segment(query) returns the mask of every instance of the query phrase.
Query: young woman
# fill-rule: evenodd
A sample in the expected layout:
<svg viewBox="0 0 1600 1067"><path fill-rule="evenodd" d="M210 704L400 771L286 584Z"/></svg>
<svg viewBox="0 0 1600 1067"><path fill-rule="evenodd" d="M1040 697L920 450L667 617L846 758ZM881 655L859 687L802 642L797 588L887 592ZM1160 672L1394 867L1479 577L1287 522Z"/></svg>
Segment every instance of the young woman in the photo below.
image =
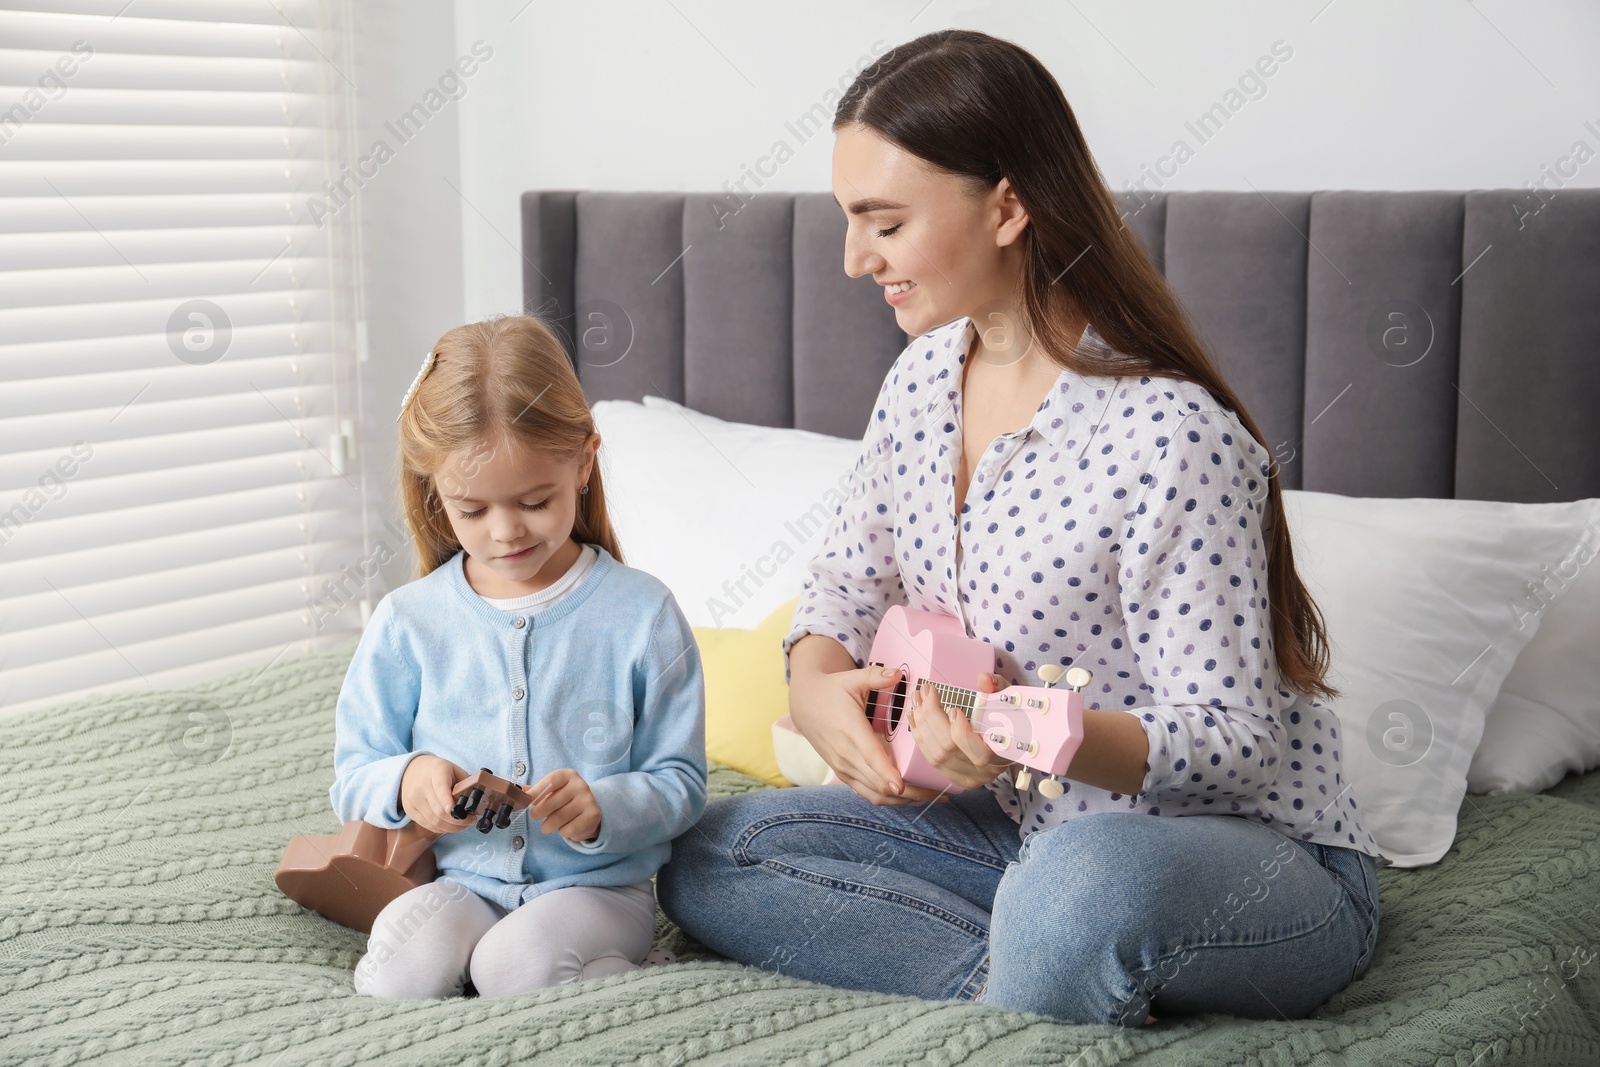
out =
<svg viewBox="0 0 1600 1067"><path fill-rule="evenodd" d="M712 950L747 963L842 987L993 1004L1079 1022L1141 1026L1169 1013L1217 1012L1264 1018L1301 1018L1366 971L1378 935L1377 850L1340 768L1338 723L1325 704L1328 645L1321 616L1295 572L1277 476L1255 424L1211 362L1163 280L1124 227L1057 82L1028 51L980 33L948 29L899 46L859 76L836 109L832 188L848 219L844 269L878 280L912 342L891 369L874 406L850 497L829 528L785 640L793 721L845 784L756 792L712 802L657 877L658 898L669 917ZM927 687L907 708L917 745L960 794L907 785L863 712L869 692L893 685L895 673L866 663L877 625L892 602L956 617L995 649L1000 672L977 688L1037 683L1042 664L1089 668L1084 737L1057 798L1017 785L1015 772Z"/></svg>

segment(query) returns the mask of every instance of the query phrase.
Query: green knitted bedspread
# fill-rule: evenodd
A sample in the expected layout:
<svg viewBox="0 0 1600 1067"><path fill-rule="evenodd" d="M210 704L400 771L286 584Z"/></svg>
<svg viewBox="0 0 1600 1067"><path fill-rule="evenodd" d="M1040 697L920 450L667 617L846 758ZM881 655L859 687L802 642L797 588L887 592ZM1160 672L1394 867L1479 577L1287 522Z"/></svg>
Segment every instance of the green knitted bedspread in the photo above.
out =
<svg viewBox="0 0 1600 1067"><path fill-rule="evenodd" d="M1544 796L1467 797L1454 849L1431 868L1381 871L1382 936L1369 972L1307 1020L1262 1022L1215 1016L1166 1019L1143 1031L1075 1025L989 1006L850 992L781 976L712 956L658 915L658 941L677 951L682 963L506 998L397 1002L358 997L351 982L366 937L307 912L280 895L271 878L289 836L337 830L329 802L334 704L354 640L337 649L183 689L85 701L0 720L0 743L12 762L0 795L7 856L0 882L0 1063L59 1064L620 1064L659 1067L688 1063L1099 1065L1104 1064L1600 1064L1600 773L1570 778ZM714 766L710 789L715 797L766 786L726 768Z"/></svg>

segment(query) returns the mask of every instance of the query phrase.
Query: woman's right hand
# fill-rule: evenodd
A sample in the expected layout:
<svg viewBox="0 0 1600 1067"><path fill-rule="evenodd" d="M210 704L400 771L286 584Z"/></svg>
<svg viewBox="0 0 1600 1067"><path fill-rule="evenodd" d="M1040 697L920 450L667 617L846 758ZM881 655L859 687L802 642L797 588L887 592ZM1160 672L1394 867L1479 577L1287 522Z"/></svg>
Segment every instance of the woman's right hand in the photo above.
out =
<svg viewBox="0 0 1600 1067"><path fill-rule="evenodd" d="M901 672L876 666L843 671L812 674L797 685L791 678L790 697L790 717L796 728L842 781L876 805L906 804L949 799L950 793L907 784L897 770L885 737L873 729L865 711L870 692L894 685Z"/></svg>
<svg viewBox="0 0 1600 1067"><path fill-rule="evenodd" d="M476 816L469 815L457 820L449 814L456 800L452 792L454 785L467 776L464 770L451 761L423 752L408 763L403 774L400 793L402 809L414 822L428 830L444 835L476 824Z"/></svg>

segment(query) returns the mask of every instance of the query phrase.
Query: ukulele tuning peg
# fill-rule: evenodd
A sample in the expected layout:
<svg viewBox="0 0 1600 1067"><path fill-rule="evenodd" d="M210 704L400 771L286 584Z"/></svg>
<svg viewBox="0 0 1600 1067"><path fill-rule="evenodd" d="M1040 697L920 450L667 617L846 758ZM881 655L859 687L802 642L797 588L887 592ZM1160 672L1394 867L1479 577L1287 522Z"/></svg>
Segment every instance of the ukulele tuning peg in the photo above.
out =
<svg viewBox="0 0 1600 1067"><path fill-rule="evenodd" d="M1036 673L1038 678L1043 681L1046 687L1052 686L1060 680L1064 672L1062 668L1056 664L1047 663L1040 666Z"/></svg>
<svg viewBox="0 0 1600 1067"><path fill-rule="evenodd" d="M499 810L495 820L495 826L502 829L506 827L510 824L513 809L511 804L508 802L502 805Z"/></svg>
<svg viewBox="0 0 1600 1067"><path fill-rule="evenodd" d="M1048 776L1040 780L1038 787L1040 794L1048 799L1056 799L1063 795L1065 791L1063 784L1053 776Z"/></svg>
<svg viewBox="0 0 1600 1067"><path fill-rule="evenodd" d="M1075 691L1081 691L1089 685L1093 677L1090 671L1082 667L1072 667L1065 675L1067 686Z"/></svg>
<svg viewBox="0 0 1600 1067"><path fill-rule="evenodd" d="M1032 777L1030 769L1024 766L1017 771L1015 778L1015 783L1018 790L1026 791L1030 788L1032 781Z"/></svg>
<svg viewBox="0 0 1600 1067"><path fill-rule="evenodd" d="M485 808L479 817L476 823L476 828L482 833L487 834L493 829L494 823L494 813L492 809Z"/></svg>
<svg viewBox="0 0 1600 1067"><path fill-rule="evenodd" d="M469 792L458 797L452 813L457 818L462 818L475 812L483 796L483 790L479 787L475 787Z"/></svg>

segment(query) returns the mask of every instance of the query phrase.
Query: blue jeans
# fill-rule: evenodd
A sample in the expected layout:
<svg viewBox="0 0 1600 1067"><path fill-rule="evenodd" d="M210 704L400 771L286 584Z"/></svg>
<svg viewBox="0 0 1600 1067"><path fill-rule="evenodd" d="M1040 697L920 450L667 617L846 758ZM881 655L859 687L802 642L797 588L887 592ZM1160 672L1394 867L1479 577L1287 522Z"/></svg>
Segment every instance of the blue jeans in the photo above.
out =
<svg viewBox="0 0 1600 1067"><path fill-rule="evenodd" d="M1222 1013L1255 1018L1302 1018L1365 972L1377 944L1379 911L1375 862L1363 852L1293 840L1257 821L1234 815L1169 817L1115 813L1089 815L1019 838L1019 830L986 789L971 789L939 803L875 806L844 784L763 790L711 801L697 825L673 841L672 857L657 876L657 897L665 914L699 943L736 961L832 986L937 999L972 1000L1078 1022L1140 1027L1148 1014Z"/></svg>

